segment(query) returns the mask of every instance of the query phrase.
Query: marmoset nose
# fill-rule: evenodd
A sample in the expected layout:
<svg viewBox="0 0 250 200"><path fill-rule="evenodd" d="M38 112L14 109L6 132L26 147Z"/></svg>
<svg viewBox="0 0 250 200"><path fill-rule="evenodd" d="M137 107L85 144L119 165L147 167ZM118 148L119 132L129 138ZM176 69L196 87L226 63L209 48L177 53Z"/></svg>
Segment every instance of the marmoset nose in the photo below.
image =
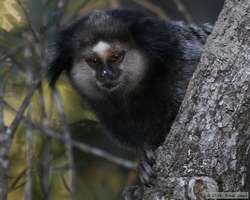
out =
<svg viewBox="0 0 250 200"><path fill-rule="evenodd" d="M104 69L101 74L101 76L105 79L112 79L110 80L114 79L114 74L111 70L107 69Z"/></svg>
<svg viewBox="0 0 250 200"><path fill-rule="evenodd" d="M120 75L120 71L121 70L117 69L108 68L107 67L103 69L101 73L101 77L103 82L110 82L114 81L118 79Z"/></svg>
<svg viewBox="0 0 250 200"><path fill-rule="evenodd" d="M102 87L108 88L110 89L114 87L118 84L118 83L117 79L118 80L120 76L121 70L120 70L116 68L114 69L105 67L105 68L102 69L102 72L101 70L98 77L99 82Z"/></svg>

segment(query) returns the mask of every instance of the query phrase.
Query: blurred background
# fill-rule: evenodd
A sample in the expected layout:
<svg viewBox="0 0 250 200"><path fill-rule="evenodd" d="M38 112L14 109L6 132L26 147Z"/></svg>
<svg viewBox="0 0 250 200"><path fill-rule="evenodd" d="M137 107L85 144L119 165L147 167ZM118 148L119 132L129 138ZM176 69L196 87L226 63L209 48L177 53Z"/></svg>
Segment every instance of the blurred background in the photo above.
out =
<svg viewBox="0 0 250 200"><path fill-rule="evenodd" d="M0 115L3 119L5 126L9 126L15 117L17 111L25 99L29 102L26 110L19 121L12 142L10 154L10 168L8 174L8 200L31 199L46 199L59 200L70 199L74 195L75 199L88 200L117 200L122 199L121 193L124 186L131 184L136 180L135 166L139 156L134 152L130 152L113 143L106 135L102 127L94 115L88 109L86 105L72 89L63 75L57 84L58 96L52 94L44 77L48 65L47 54L47 44L54 36L55 30L73 21L83 15L95 9L101 9L123 7L138 8L167 20L185 21L191 23L214 23L223 5L224 0L70 0L0 0L0 98L1 104Z"/></svg>

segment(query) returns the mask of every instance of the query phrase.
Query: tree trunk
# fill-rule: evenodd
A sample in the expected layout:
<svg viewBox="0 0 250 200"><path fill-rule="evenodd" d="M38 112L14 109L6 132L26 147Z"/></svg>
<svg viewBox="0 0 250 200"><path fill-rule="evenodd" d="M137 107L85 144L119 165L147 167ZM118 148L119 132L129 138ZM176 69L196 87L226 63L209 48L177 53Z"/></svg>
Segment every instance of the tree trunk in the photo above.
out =
<svg viewBox="0 0 250 200"><path fill-rule="evenodd" d="M250 191L250 187L247 183L247 168L249 168L247 161L248 153L250 145L250 0L227 0L216 24L212 35L209 37L202 56L201 61L188 87L187 93L175 122L163 145L158 148L156 164L154 170L157 176L154 186L145 188L144 196L144 200L165 199L204 199L205 192L239 192Z"/></svg>

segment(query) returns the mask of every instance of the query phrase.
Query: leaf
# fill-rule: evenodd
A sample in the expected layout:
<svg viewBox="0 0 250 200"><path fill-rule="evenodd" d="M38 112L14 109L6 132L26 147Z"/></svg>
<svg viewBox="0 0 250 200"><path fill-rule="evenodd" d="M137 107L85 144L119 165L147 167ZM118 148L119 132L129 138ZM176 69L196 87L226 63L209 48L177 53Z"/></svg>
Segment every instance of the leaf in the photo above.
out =
<svg viewBox="0 0 250 200"><path fill-rule="evenodd" d="M21 11L18 6L15 0L2 0L0 3L0 27L8 31L9 31L19 24L23 21L23 17L22 16Z"/></svg>

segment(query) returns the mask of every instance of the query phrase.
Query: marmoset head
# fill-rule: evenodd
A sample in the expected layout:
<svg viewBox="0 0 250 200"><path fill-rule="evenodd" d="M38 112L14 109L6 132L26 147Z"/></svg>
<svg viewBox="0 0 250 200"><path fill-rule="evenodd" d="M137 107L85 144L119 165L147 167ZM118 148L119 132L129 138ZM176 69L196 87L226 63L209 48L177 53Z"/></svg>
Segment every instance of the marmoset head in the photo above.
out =
<svg viewBox="0 0 250 200"><path fill-rule="evenodd" d="M133 31L133 23L141 18L145 17L145 14L137 11L134 12L130 10L126 13L123 9L122 16L119 14L117 10L111 10L107 11L95 11L84 17L72 25L60 32L54 46L55 56L52 61L51 67L49 73L50 79L53 84L63 70L66 70L72 83L82 95L91 98L95 98L100 97L104 94L109 93L117 93L122 92L123 94L132 90L137 86L144 77L145 72L147 69L147 57L134 40Z"/></svg>
<svg viewBox="0 0 250 200"><path fill-rule="evenodd" d="M122 41L116 38L111 38L111 36L108 40L104 38L98 38L92 43L82 48L78 51L73 64L69 72L69 76L73 84L83 95L95 97L103 93L117 93L121 92L124 93L128 92L136 87L143 78L145 71L147 67L146 63L146 59L142 52L129 42Z"/></svg>

